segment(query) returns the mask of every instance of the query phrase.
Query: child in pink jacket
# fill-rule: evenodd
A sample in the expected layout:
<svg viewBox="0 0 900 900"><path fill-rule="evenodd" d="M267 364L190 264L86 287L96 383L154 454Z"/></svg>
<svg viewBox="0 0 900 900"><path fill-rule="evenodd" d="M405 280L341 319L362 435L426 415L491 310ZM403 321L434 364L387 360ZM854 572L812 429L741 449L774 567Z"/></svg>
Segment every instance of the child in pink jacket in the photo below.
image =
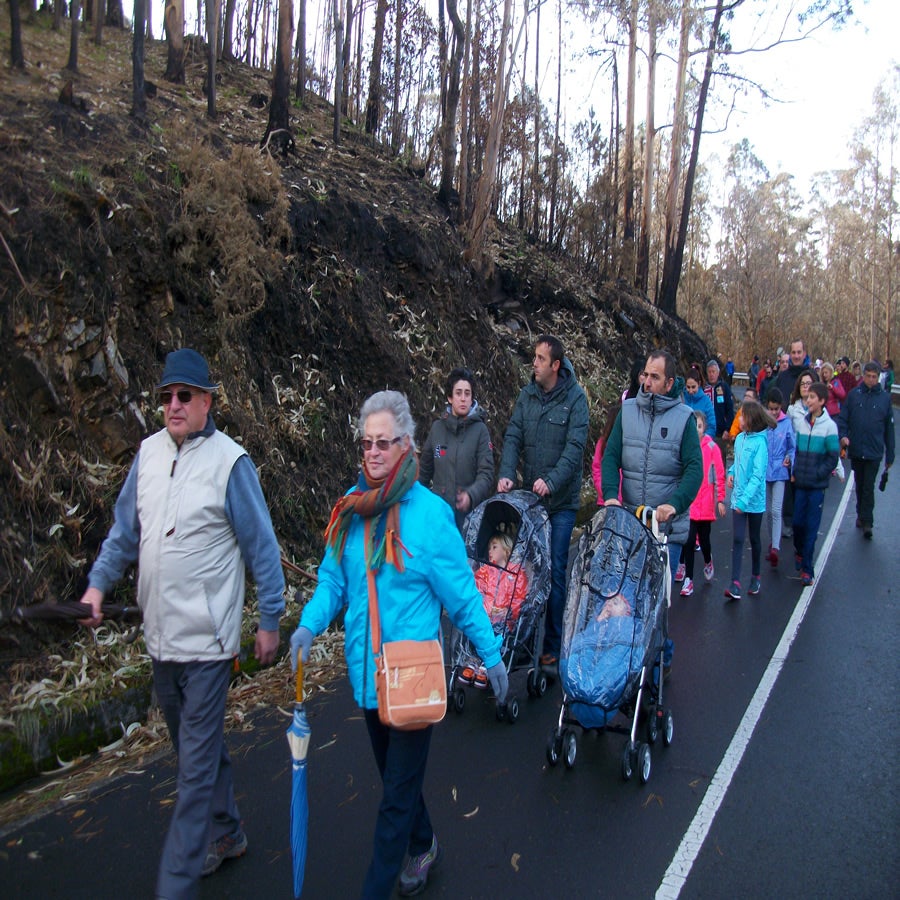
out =
<svg viewBox="0 0 900 900"><path fill-rule="evenodd" d="M714 568L711 552L710 534L712 522L725 515L725 473L721 452L713 439L706 434L706 417L703 412L694 411L701 447L705 477L690 508L690 526L688 538L682 548L682 557L685 567L685 576L680 596L690 596L694 589L693 579L695 546L698 540L704 560L704 577L710 582L714 576Z"/></svg>

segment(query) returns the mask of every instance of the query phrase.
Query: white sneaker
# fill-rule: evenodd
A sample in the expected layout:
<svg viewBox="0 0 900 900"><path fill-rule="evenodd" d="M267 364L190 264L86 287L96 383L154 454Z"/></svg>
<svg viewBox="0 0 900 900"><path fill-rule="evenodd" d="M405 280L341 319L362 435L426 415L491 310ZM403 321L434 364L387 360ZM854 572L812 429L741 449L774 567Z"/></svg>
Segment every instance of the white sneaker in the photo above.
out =
<svg viewBox="0 0 900 900"><path fill-rule="evenodd" d="M680 562L677 567L674 580L677 582L683 581L685 577L685 564Z"/></svg>
<svg viewBox="0 0 900 900"><path fill-rule="evenodd" d="M704 576L707 581L711 581L714 577L715 572L714 568L714 564L711 558L709 564L705 565L703 570Z"/></svg>
<svg viewBox="0 0 900 900"><path fill-rule="evenodd" d="M692 579L686 578L680 593L681 596L688 596L692 595L694 590L693 583Z"/></svg>

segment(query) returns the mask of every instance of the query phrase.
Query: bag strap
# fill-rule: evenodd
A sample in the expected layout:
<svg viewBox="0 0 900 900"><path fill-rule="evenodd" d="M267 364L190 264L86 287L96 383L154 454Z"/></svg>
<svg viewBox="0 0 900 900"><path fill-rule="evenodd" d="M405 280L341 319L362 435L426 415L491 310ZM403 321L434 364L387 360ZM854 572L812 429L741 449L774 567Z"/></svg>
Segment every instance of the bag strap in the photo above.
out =
<svg viewBox="0 0 900 900"><path fill-rule="evenodd" d="M373 655L377 657L380 653L381 643L380 617L379 613L375 573L367 562L366 571L368 594L369 616L372 627L372 647ZM365 546L369 546L369 540L371 533L372 518L366 518L364 528L364 536Z"/></svg>

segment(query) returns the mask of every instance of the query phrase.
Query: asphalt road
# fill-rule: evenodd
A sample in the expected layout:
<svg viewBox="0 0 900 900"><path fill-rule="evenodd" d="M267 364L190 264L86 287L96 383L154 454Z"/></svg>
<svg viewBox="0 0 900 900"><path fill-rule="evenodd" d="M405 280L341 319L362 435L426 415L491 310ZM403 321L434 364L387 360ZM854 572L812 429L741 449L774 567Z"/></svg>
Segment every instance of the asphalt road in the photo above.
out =
<svg viewBox="0 0 900 900"><path fill-rule="evenodd" d="M559 714L559 686L540 699L527 698L523 672L512 678L522 709L516 725L496 722L492 700L473 690L463 714L452 713L435 731L426 784L429 809L445 854L425 896L451 898L638 897L893 897L900 882L897 753L900 731L891 698L897 696L896 650L900 629L896 600L900 565L894 539L900 474L877 497L875 539L866 543L854 526L853 497L842 507L843 486L835 479L827 495L818 551L828 548L831 523L837 521L833 542L814 588L803 590L787 551L777 572L764 565L761 595L730 603L723 600L730 562L730 519L717 522L712 536L718 576L709 586L701 578L692 598L674 597L669 626L677 649L665 700L675 716L672 746L656 742L649 783L623 782L620 772L624 737L612 732L579 736L575 768L548 767L544 746ZM175 788L173 759L168 754L144 770L99 787L90 797L8 831L0 838L0 880L5 898L152 897L158 858ZM364 874L380 790L361 717L343 680L333 693L319 693L308 702L313 736L309 758L310 838L304 898L356 898ZM291 775L283 715L270 709L257 715L254 731L230 736L240 804L250 842L248 853L202 882L201 898L291 897L288 809Z"/></svg>

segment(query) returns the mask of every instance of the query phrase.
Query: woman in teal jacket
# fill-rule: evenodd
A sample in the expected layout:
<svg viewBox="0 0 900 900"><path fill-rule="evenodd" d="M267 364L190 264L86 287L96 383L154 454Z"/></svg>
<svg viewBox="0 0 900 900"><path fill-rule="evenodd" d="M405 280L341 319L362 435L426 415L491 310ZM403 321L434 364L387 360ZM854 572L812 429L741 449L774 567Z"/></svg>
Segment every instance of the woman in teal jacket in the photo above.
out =
<svg viewBox="0 0 900 900"><path fill-rule="evenodd" d="M748 591L752 596L760 592L761 544L761 526L766 507L766 482L768 463L768 445L766 430L775 424L768 412L756 401L746 401L741 405L742 429L735 442L734 461L728 470L727 486L732 492L731 497L733 532L732 569L732 585L725 592L725 596L734 599L741 599L741 565L745 535L749 529L752 564L752 575Z"/></svg>
<svg viewBox="0 0 900 900"><path fill-rule="evenodd" d="M417 481L418 469L412 417L404 394L385 390L370 397L362 406L359 422L363 459L360 480L335 506L326 532L326 553L318 571L318 586L303 611L300 625L291 640L293 662L299 650L306 661L312 641L344 609L345 655L356 702L362 707L375 759L383 781L383 794L377 818L373 853L361 895L367 898L390 898L399 872L401 896L421 892L441 853L421 794L432 728L404 732L382 724L378 717L366 571L374 570L383 641L439 639L442 604L455 626L468 637L487 668L487 674L498 702L505 702L508 677L500 656L500 637L495 636L466 557L465 548L449 506ZM410 860L400 873L407 851Z"/></svg>

